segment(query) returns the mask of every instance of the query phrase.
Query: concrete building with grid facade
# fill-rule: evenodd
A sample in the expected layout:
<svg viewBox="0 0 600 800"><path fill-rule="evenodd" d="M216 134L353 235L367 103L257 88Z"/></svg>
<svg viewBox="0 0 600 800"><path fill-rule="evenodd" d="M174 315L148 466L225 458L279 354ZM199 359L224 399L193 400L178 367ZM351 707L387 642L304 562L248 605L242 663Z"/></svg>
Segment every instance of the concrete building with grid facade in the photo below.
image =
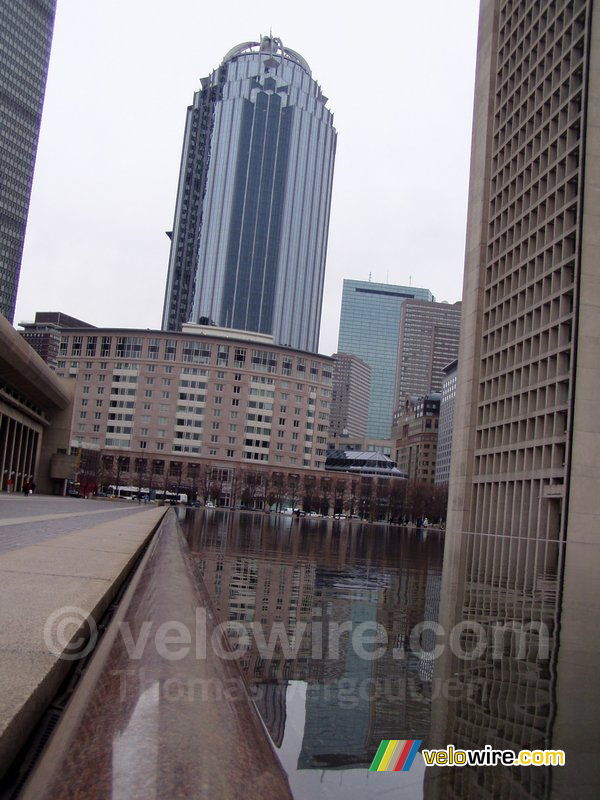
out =
<svg viewBox="0 0 600 800"><path fill-rule="evenodd" d="M597 332L600 328L598 294L600 262L597 240L600 178L596 145L599 139L597 94L600 89L591 2L483 2L481 14L463 304L463 325L458 376L456 434L457 451L452 470L451 522L459 530L475 530L563 538L568 527L598 515L594 490L586 500L591 474L600 477L600 464L592 453L600 453L597 407L587 399L598 396ZM578 502L568 502L575 490Z"/></svg>
<svg viewBox="0 0 600 800"><path fill-rule="evenodd" d="M408 299L402 305L400 311L398 354L396 374L396 395L397 403L402 403L407 395L415 396L441 391L444 374L444 367L452 360L457 358L460 334L461 302L451 304Z"/></svg>
<svg viewBox="0 0 600 800"><path fill-rule="evenodd" d="M0 51L2 55L0 74L0 207L0 311L12 324L14 315L40 125L54 22L56 0L11 0L0 4Z"/></svg>
<svg viewBox="0 0 600 800"><path fill-rule="evenodd" d="M509 619L525 636L504 640L501 661L492 666L490 648L468 668L450 655L435 664L440 681L460 668L465 702L439 701L439 741L473 748L493 740L500 749L551 747L572 753L568 766L558 772L501 770L493 783L477 772L432 777L427 797L497 797L499 783L510 797L592 797L598 795L597 747L577 744L595 738L598 722L594 699L600 692L597 662L598 636L589 621L598 617L600 442L598 407L600 380L600 5L589 0L481 0L480 12L460 350L440 621L446 631L458 620L479 621L486 635ZM546 631L545 657L539 658L540 628Z"/></svg>

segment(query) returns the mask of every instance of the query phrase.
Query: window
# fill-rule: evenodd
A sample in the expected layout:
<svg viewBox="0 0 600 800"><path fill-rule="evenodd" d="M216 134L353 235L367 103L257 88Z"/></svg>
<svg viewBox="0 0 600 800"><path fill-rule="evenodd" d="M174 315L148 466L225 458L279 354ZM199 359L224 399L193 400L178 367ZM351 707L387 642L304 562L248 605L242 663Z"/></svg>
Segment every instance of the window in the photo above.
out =
<svg viewBox="0 0 600 800"><path fill-rule="evenodd" d="M245 364L246 356L246 348L236 347L234 351L234 365L242 368ZM240 380L242 376L237 377L237 374L235 380Z"/></svg>
<svg viewBox="0 0 600 800"><path fill-rule="evenodd" d="M160 340L157 338L150 338L148 341L147 355L148 359L153 360L158 360L159 356L159 348Z"/></svg>
<svg viewBox="0 0 600 800"><path fill-rule="evenodd" d="M177 342L175 339L166 339L164 343L164 361L172 361L176 360Z"/></svg>
<svg viewBox="0 0 600 800"><path fill-rule="evenodd" d="M233 398L231 402L231 405L235 407L235 406L239 406L239 402L240 402L238 398Z"/></svg>

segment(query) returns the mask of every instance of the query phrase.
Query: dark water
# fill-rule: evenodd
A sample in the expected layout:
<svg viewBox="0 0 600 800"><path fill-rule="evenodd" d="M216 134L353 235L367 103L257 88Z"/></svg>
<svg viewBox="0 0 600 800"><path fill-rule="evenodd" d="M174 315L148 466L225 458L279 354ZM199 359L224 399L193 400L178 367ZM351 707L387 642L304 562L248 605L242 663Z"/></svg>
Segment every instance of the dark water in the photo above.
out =
<svg viewBox="0 0 600 800"><path fill-rule="evenodd" d="M296 798L539 798L600 797L600 781L590 752L598 753L594 687L581 691L582 655L560 649L560 633L566 619L563 612L564 552L556 543L499 537L454 537L444 549L444 534L352 522L221 511L189 511L183 523L197 570L202 575L221 621L226 623L237 656ZM422 747L491 748L516 751L563 747L568 767L426 767L420 753L409 772L375 773L368 769L382 739L421 739Z"/></svg>

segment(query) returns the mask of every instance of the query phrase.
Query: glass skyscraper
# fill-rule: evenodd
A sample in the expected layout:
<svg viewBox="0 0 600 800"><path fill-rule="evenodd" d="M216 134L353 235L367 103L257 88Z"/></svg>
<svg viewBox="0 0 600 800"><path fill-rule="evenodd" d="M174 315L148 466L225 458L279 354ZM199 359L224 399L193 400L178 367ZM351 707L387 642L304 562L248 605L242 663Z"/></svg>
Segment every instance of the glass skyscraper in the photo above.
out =
<svg viewBox="0 0 600 800"><path fill-rule="evenodd" d="M407 299L434 301L433 295L427 289L344 279L338 343L338 351L357 355L372 368L367 435L371 438L390 438L395 398L396 365L398 356L400 315L402 304Z"/></svg>
<svg viewBox="0 0 600 800"><path fill-rule="evenodd" d="M234 47L210 77L205 78L188 109L165 296L162 328L177 331L185 321L202 322L273 335L275 343L315 352L318 344L336 137L332 115L305 59L273 37L263 37L260 42L249 42Z"/></svg>
<svg viewBox="0 0 600 800"><path fill-rule="evenodd" d="M19 277L42 110L54 22L56 0L3 0L0 4L0 288L0 312L13 323Z"/></svg>

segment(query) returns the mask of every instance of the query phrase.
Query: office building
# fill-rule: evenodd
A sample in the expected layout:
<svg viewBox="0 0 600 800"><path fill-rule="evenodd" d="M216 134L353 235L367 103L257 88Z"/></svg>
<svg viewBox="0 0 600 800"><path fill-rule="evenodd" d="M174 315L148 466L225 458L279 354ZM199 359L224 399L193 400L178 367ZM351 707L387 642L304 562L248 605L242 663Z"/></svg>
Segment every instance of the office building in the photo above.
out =
<svg viewBox="0 0 600 800"><path fill-rule="evenodd" d="M455 359L444 368L444 378L441 391L440 408L435 473L435 484L448 484L450 476L450 469L452 449L454 420L458 361Z"/></svg>
<svg viewBox="0 0 600 800"><path fill-rule="evenodd" d="M333 380L333 392L330 417L330 440L334 442L341 437L365 437L367 430L367 419L369 403L371 378L371 367L356 356L346 353L337 353L332 356L334 361Z"/></svg>
<svg viewBox="0 0 600 800"><path fill-rule="evenodd" d="M431 302L419 300L406 300L401 306L400 315L398 357L396 377L396 397L398 405L402 403L407 395L415 396L441 391L444 374L444 367L452 360L457 358L460 334L461 302L452 304Z"/></svg>
<svg viewBox="0 0 600 800"><path fill-rule="evenodd" d="M403 302L408 299L434 300L430 291L426 289L353 280L344 280L338 342L338 352L350 353L356 355L369 365L372 371L367 430L368 436L377 439L390 439L394 408L394 396L399 336L400 313Z"/></svg>
<svg viewBox="0 0 600 800"><path fill-rule="evenodd" d="M600 209L600 5L589 0L519 2L481 0L461 331L456 398L454 447L452 458L440 622L447 632L456 620L480 623L486 635L505 624L522 635L505 634L498 653L490 649L467 664L448 654L436 663L440 681L460 670L463 696L439 702L437 746L450 741L456 746L520 749L553 748L572 754L563 768L550 770L498 769L494 782L479 770L432 776L430 797L496 797L501 790L509 797L593 797L598 795L596 698L600 692L597 664L598 632L589 622L598 616L600 441L598 332L600 328L600 249L598 236Z"/></svg>
<svg viewBox="0 0 600 800"><path fill-rule="evenodd" d="M588 481L600 477L600 435L596 402L600 381L597 348L600 266L596 235L600 204L596 117L600 75L590 37L591 2L543 2L511 6L500 2L482 3L463 304L463 319L458 376L455 448L450 502L453 528L563 539L568 528L571 535L598 515L596 493Z"/></svg>
<svg viewBox="0 0 600 800"><path fill-rule="evenodd" d="M162 321L163 330L176 331L190 321L273 335L274 343L314 353L318 346L336 136L327 102L303 57L276 38L265 35L260 42L243 43L229 51L218 69L202 81L187 114Z"/></svg>
<svg viewBox="0 0 600 800"><path fill-rule="evenodd" d="M24 322L20 323L22 336L50 367L56 370L58 359L63 328L91 328L95 327L61 312L36 312L34 322L30 323Z"/></svg>
<svg viewBox="0 0 600 800"><path fill-rule="evenodd" d="M395 452L395 460L400 471L410 480L430 484L434 483L438 435L440 404L440 393L432 393L427 395L416 397L407 396L402 406L395 412L392 436Z"/></svg>
<svg viewBox="0 0 600 800"><path fill-rule="evenodd" d="M0 313L13 322L40 125L53 29L56 0L11 0L0 4L0 47L2 54L2 65L0 71L0 205Z"/></svg>

